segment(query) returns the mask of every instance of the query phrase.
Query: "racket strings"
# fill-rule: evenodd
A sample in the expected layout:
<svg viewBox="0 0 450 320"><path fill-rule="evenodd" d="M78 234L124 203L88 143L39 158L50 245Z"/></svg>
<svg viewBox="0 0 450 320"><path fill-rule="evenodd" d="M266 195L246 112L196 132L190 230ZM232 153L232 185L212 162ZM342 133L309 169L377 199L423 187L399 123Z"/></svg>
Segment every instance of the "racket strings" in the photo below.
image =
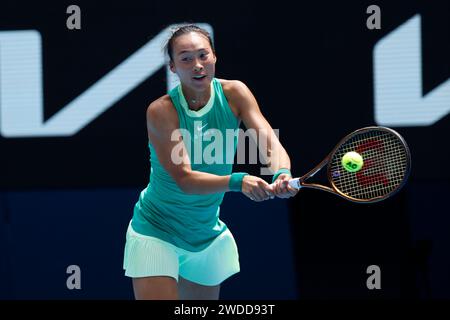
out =
<svg viewBox="0 0 450 320"><path fill-rule="evenodd" d="M408 168L408 157L407 148L397 136L390 132L386 131L372 129L364 132L358 133L351 137L338 148L333 155L330 168L330 177L335 187L341 192L347 196L362 200L367 200L384 197L393 192L401 185L406 175ZM351 151L355 151L361 154L363 158L364 164L362 168L359 172L353 173L346 171L341 164L341 160L344 154Z"/></svg>
<svg viewBox="0 0 450 320"><path fill-rule="evenodd" d="M388 187L395 188L396 183L395 179L397 171L401 172L403 168L396 166L392 166L388 163L386 163L385 158L381 157L375 152L371 152L361 152L366 160L366 164L365 173L364 171L356 175L356 184L352 175L350 175L343 179L341 185L347 192L355 197L364 197L364 193L367 193L368 198L373 197L381 196L387 192L391 192L391 189L387 189ZM395 155L396 148L391 145L386 148L377 148L378 153L385 150L386 154L385 157L390 157L394 163L399 163L399 159ZM393 174L387 175L385 171L390 167ZM349 144L350 148L354 148L354 143ZM380 188L381 184L385 188ZM361 184L364 188L361 188Z"/></svg>
<svg viewBox="0 0 450 320"><path fill-rule="evenodd" d="M347 190L347 192L355 197L370 198L381 196L392 191L399 182L395 179L397 175L396 171L401 173L402 169L401 167L391 165L385 161L386 157L390 158L392 162L396 164L402 161L395 154L396 149L389 145L388 148L379 150L380 151L385 151L386 153L385 157L380 157L376 153L373 155L367 154L363 156L366 158L366 165L365 172L363 171L356 175L357 184L353 183L352 179L347 179L343 185ZM391 174L386 174L386 169L391 168ZM362 184L365 188L361 188Z"/></svg>

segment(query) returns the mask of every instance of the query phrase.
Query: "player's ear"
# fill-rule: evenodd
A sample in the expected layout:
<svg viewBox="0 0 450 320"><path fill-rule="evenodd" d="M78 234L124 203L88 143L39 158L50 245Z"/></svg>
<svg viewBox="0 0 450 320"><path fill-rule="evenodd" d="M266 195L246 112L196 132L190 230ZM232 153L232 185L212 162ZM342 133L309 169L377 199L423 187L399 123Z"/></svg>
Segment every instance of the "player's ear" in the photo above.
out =
<svg viewBox="0 0 450 320"><path fill-rule="evenodd" d="M217 57L214 53L214 63L218 62L217 61Z"/></svg>
<svg viewBox="0 0 450 320"><path fill-rule="evenodd" d="M169 62L169 67L172 72L175 73L176 73L176 69L172 60Z"/></svg>

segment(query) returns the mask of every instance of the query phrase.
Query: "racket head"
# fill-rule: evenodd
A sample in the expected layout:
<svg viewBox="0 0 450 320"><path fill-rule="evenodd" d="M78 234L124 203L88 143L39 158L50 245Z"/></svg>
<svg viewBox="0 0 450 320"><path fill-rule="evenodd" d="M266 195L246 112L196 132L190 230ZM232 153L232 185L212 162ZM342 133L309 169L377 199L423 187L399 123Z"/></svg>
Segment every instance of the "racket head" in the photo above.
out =
<svg viewBox="0 0 450 320"><path fill-rule="evenodd" d="M374 126L359 129L351 133L342 139L333 150L328 158L327 175L331 186L339 195L354 202L367 203L371 203L383 200L397 193L405 185L411 169L411 157L409 149L406 142L400 134L393 130L385 127ZM361 169L356 172L350 172L344 169L341 163L342 158L346 153L352 151L356 151L362 156L364 163Z"/></svg>

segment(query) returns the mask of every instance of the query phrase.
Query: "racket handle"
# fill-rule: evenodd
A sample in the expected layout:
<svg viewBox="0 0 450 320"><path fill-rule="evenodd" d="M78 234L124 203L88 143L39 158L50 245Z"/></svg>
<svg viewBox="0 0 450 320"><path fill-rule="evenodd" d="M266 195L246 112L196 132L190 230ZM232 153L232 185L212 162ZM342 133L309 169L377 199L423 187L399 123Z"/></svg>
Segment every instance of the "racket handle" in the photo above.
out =
<svg viewBox="0 0 450 320"><path fill-rule="evenodd" d="M299 178L296 178L289 180L289 185L294 188L296 189L300 189L302 187L300 183L300 179Z"/></svg>

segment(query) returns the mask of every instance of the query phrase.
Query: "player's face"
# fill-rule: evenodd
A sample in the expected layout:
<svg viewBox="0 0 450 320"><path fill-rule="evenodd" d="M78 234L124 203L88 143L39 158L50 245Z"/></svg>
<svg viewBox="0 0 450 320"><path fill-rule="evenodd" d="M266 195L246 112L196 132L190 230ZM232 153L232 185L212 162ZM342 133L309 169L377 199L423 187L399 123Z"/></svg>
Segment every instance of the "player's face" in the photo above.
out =
<svg viewBox="0 0 450 320"><path fill-rule="evenodd" d="M171 70L177 74L183 84L194 89L204 90L209 87L209 85L215 74L215 69L216 57L213 52L208 40L206 37L196 32L191 32L191 33L180 36L175 39L173 45L173 62L170 63Z"/></svg>

